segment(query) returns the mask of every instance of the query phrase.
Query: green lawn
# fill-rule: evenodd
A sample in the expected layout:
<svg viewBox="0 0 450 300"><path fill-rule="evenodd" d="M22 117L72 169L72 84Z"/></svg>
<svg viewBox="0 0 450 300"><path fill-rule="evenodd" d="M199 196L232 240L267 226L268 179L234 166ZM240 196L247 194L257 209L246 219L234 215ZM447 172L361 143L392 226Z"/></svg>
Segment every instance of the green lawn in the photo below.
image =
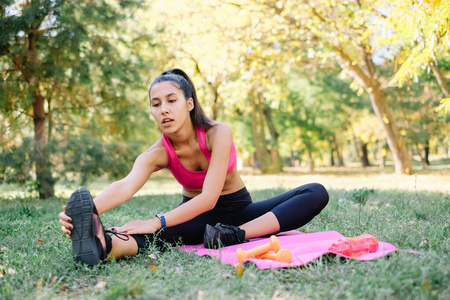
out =
<svg viewBox="0 0 450 300"><path fill-rule="evenodd" d="M330 203L318 217L299 230L306 232L335 230L346 236L354 236L364 233L371 233L381 241L392 243L402 250L389 256L366 262L340 259L332 256L325 256L300 268L259 270L250 263L246 264L243 276L234 276L234 266L220 264L218 260L172 249L163 252L152 248L145 254L126 260L105 264L91 269L74 263L71 257L71 243L60 231L57 216L66 198L50 201L39 201L32 197L18 196L4 196L0 202L0 299L93 299L118 299L122 298L161 299L361 299L450 299L450 197L447 191L436 192L425 190L373 189L369 186L362 198L362 189L330 189ZM159 194L155 192L137 197L120 207L101 216L105 226L121 225L132 219L144 219L158 211L165 211L177 205L180 200L179 194ZM283 192L285 187L274 189L250 189L255 202ZM411 254L408 250L418 250L421 254ZM360 208L360 199L367 200Z"/></svg>

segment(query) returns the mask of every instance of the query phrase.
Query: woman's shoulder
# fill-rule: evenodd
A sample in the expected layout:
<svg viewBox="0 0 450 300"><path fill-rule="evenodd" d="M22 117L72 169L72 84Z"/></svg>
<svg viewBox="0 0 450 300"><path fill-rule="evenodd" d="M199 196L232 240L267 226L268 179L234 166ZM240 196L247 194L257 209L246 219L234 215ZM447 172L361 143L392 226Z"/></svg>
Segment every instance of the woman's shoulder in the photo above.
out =
<svg viewBox="0 0 450 300"><path fill-rule="evenodd" d="M166 154L166 150L164 146L163 139L162 135L158 140L153 143L148 149L143 152L143 154L152 156L155 155L160 156Z"/></svg>
<svg viewBox="0 0 450 300"><path fill-rule="evenodd" d="M206 133L207 148L211 151L212 147L216 140L223 141L226 139L232 140L232 131L230 127L226 124L221 122L215 121L214 121L212 126Z"/></svg>
<svg viewBox="0 0 450 300"><path fill-rule="evenodd" d="M162 137L161 137L152 145L141 154L139 156L140 158L148 163L154 164L158 166L159 167L163 168L167 166L168 160L167 154L162 141Z"/></svg>
<svg viewBox="0 0 450 300"><path fill-rule="evenodd" d="M232 133L231 129L227 124L217 121L213 121L212 124L213 125L209 130L208 128L207 134L213 134L211 135L222 134L226 134L226 133L230 134Z"/></svg>
<svg viewBox="0 0 450 300"><path fill-rule="evenodd" d="M153 143L150 147L145 150L143 154L151 152L164 150L164 146L162 140L163 137L161 136L158 140Z"/></svg>

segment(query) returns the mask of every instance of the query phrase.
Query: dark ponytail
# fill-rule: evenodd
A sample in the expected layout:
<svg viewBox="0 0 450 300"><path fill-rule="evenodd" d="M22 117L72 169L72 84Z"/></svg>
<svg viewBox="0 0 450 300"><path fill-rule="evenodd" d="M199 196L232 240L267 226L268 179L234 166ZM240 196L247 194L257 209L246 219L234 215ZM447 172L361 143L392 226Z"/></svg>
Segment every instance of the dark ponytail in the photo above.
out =
<svg viewBox="0 0 450 300"><path fill-rule="evenodd" d="M154 85L161 82L169 81L177 84L178 88L182 90L186 99L192 98L193 100L194 108L190 112L190 117L194 127L201 127L206 131L213 126L212 121L207 117L202 108L197 98L195 87L192 81L189 77L184 71L180 69L174 68L164 72L154 80L149 89L149 93Z"/></svg>

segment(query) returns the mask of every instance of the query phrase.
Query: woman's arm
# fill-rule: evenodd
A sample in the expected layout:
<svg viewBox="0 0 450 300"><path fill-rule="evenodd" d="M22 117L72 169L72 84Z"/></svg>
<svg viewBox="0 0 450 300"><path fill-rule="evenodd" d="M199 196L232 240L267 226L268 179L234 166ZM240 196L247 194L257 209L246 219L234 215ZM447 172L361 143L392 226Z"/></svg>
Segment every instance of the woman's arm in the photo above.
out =
<svg viewBox="0 0 450 300"><path fill-rule="evenodd" d="M140 190L147 181L153 172L155 172L167 166L167 158L166 153L162 145L158 146L157 142L145 152L138 156L129 174L124 178L111 184L94 199L94 202L99 214L101 214L114 208L130 200L136 192Z"/></svg>
<svg viewBox="0 0 450 300"><path fill-rule="evenodd" d="M227 173L229 157L232 139L232 133L230 128L226 124L218 123L217 125L208 130L208 135L209 143L211 146L212 155L201 193L187 202L165 213L166 225L168 227L174 226L188 221L201 214L214 208L221 193L224 185ZM154 218L146 221L133 221L123 226L118 232L125 232L129 234L144 233L150 233L155 231L162 226L158 218Z"/></svg>
<svg viewBox="0 0 450 300"><path fill-rule="evenodd" d="M168 161L166 153L161 141L159 140L137 158L130 173L123 179L113 183L97 196L94 200L98 213L100 214L118 206L129 200L145 183L153 172L157 171L167 166ZM73 227L71 220L63 211L59 215L59 221L62 231L69 236ZM65 210L65 204L61 207Z"/></svg>

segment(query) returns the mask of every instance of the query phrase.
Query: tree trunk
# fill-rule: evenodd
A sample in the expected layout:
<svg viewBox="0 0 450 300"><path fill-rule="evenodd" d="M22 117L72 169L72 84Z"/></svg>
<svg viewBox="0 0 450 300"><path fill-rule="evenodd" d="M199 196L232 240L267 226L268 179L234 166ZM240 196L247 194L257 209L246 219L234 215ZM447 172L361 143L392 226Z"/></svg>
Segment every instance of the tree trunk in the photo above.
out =
<svg viewBox="0 0 450 300"><path fill-rule="evenodd" d="M364 168L364 165L362 157L359 152L359 149L357 139L352 127L350 125L350 128L352 136L352 142L355 150L355 154L358 159L361 163Z"/></svg>
<svg viewBox="0 0 450 300"><path fill-rule="evenodd" d="M315 166L312 151L308 146L306 150L307 154L307 165L309 172L314 172Z"/></svg>
<svg viewBox="0 0 450 300"><path fill-rule="evenodd" d="M218 91L219 86L221 81L216 79L215 81L209 81L207 75L203 73L197 60L192 56L190 57L193 62L194 62L196 71L208 85L211 89L213 93L214 96L213 101L211 105L212 109L211 115L211 119L216 120L218 119L220 110L222 104L220 95Z"/></svg>
<svg viewBox="0 0 450 300"><path fill-rule="evenodd" d="M420 151L419 143L414 143L412 149L412 153L414 153L414 150L420 158L423 169L428 169L428 164L426 163L426 159L422 153L421 149Z"/></svg>
<svg viewBox="0 0 450 300"><path fill-rule="evenodd" d="M405 144L400 134L385 97L385 94L378 79L376 72L376 68L371 57L370 49L362 48L361 54L363 55L368 74L359 66L340 48L335 48L343 61L342 68L349 70L352 77L364 87L370 98L372 107L381 125L386 136L386 139L393 156L396 174L406 174L411 175L413 170L410 158Z"/></svg>
<svg viewBox="0 0 450 300"><path fill-rule="evenodd" d="M370 166L370 162L369 162L367 146L368 144L364 142L361 142L361 146L362 156L361 156L363 167L367 167Z"/></svg>
<svg viewBox="0 0 450 300"><path fill-rule="evenodd" d="M50 169L47 150L46 152L47 140L45 134L45 120L44 99L41 95L39 90L37 88L33 93L35 100L33 104L34 137L35 141L34 154L36 177L38 191L40 199L47 199L54 195L54 183Z"/></svg>
<svg viewBox="0 0 450 300"><path fill-rule="evenodd" d="M378 118L386 135L386 139L393 156L395 167L396 174L403 174L412 175L412 166L408 151L396 125L393 117L387 103L384 92L377 82L369 92L371 103L376 115Z"/></svg>
<svg viewBox="0 0 450 300"><path fill-rule="evenodd" d="M427 140L424 146L424 156L423 154L425 164L428 166L430 165L429 158L430 147L429 146L429 140Z"/></svg>
<svg viewBox="0 0 450 300"><path fill-rule="evenodd" d="M259 118L257 118L259 127L259 133L260 137L259 139L261 143L261 153L262 155L261 160L261 164L262 168L261 169L263 173L272 173L272 164L271 153L269 153L268 145L266 140L265 125L265 116L262 109L263 97L259 91L255 99L256 103L256 109L257 109L256 113Z"/></svg>
<svg viewBox="0 0 450 300"><path fill-rule="evenodd" d="M335 166L334 154L334 150L332 146L330 152L330 166Z"/></svg>
<svg viewBox="0 0 450 300"><path fill-rule="evenodd" d="M338 166L344 166L344 162L343 157L340 150L339 144L335 136L333 136L333 140L332 142L334 150L336 153L336 154L338 161Z"/></svg>
<svg viewBox="0 0 450 300"><path fill-rule="evenodd" d="M384 146L385 144L382 139L379 139L378 141L379 165L380 169L384 169L385 165L385 156L386 158L385 152L385 148Z"/></svg>
<svg viewBox="0 0 450 300"><path fill-rule="evenodd" d="M432 70L441 89L445 96L446 97L450 97L450 88L447 83L445 78L440 71L439 67L433 62L431 63L430 64L431 70Z"/></svg>
<svg viewBox="0 0 450 300"><path fill-rule="evenodd" d="M276 129L272 119L271 110L267 105L264 105L263 111L272 140L273 141L271 147L272 165L271 172L276 173L280 173L283 169L283 165L280 154L279 153L278 146L278 142L279 134Z"/></svg>
<svg viewBox="0 0 450 300"><path fill-rule="evenodd" d="M255 149L256 156L256 160L258 161L259 166L261 166L261 157L262 157L259 140L259 135L257 131L257 125L256 108L254 96L254 92L252 89L249 94L251 103L252 127L253 138Z"/></svg>
<svg viewBox="0 0 450 300"><path fill-rule="evenodd" d="M450 150L449 145L448 147L447 143L444 143L444 151L446 155L447 163L450 163L450 155L449 157Z"/></svg>
<svg viewBox="0 0 450 300"><path fill-rule="evenodd" d="M429 167L428 166L425 159L419 146L419 139L416 133L413 128L410 124L408 119L408 115L405 108L400 101L401 110L403 115L403 119L406 127L408 130L411 137L412 142L411 153L411 157L414 157L414 150L420 158L423 169L427 169Z"/></svg>
<svg viewBox="0 0 450 300"><path fill-rule="evenodd" d="M54 181L52 177L47 150L47 142L45 126L45 122L46 116L44 106L45 99L41 94L39 86L39 77L35 74L35 70L39 69L38 52L37 47L39 35L37 34L40 22L32 25L28 33L28 39L27 62L28 66L24 67L20 67L23 77L28 84L34 98L33 109L34 135L35 146L34 149L34 157L36 177L37 186L40 199L48 199L54 195Z"/></svg>
<svg viewBox="0 0 450 300"><path fill-rule="evenodd" d="M265 127L264 116L262 108L262 101L263 101L261 93L259 93L258 91L256 99L255 97L256 102L257 116L259 117L258 120L260 139L260 140L262 144L262 148L266 150L267 152L268 147L266 139Z"/></svg>
<svg viewBox="0 0 450 300"><path fill-rule="evenodd" d="M267 173L269 166L269 161L270 157L266 147L262 146L265 145L265 141L260 140L265 137L257 129L262 127L259 125L262 116L258 117L257 100L255 96L255 92L253 89L250 93L252 121L253 138L256 151L256 156L259 163L260 168L263 173Z"/></svg>
<svg viewBox="0 0 450 300"><path fill-rule="evenodd" d="M48 111L47 115L48 123L48 128L47 132L48 141L50 141L52 137L53 122L52 105L51 99L47 99Z"/></svg>
<svg viewBox="0 0 450 300"><path fill-rule="evenodd" d="M220 107L221 105L220 100L220 96L218 92L218 87L216 86L211 85L211 88L213 92L214 96L212 108L212 118L213 120L217 120L219 116Z"/></svg>

